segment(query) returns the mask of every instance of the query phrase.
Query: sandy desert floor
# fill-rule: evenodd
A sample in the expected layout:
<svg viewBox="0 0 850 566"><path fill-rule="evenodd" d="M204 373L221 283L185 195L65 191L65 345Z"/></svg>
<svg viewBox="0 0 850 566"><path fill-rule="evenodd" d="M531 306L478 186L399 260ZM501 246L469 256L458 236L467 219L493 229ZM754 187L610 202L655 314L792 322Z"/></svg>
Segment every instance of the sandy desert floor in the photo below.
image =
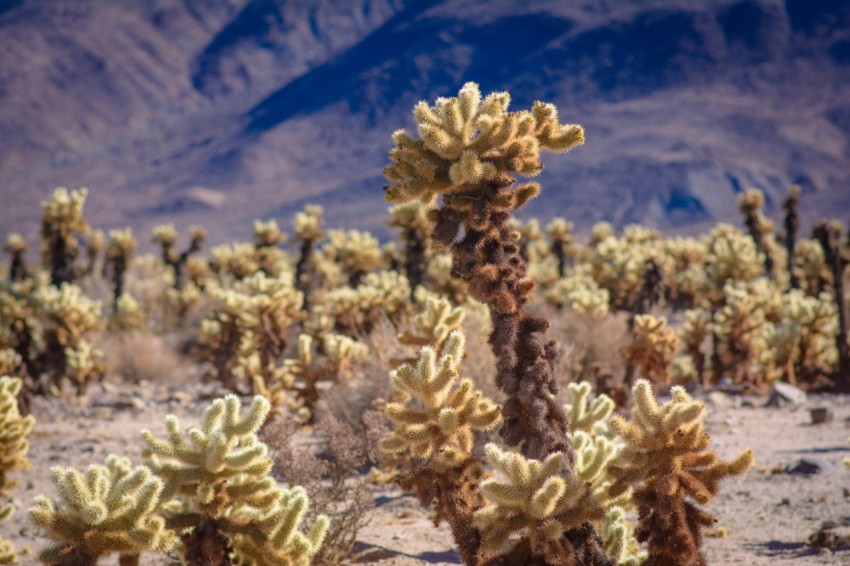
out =
<svg viewBox="0 0 850 566"><path fill-rule="evenodd" d="M850 564L850 551L815 550L807 544L808 536L828 520L838 524L836 531L850 534L850 471L841 464L850 454L850 396L810 396L806 404L782 408L767 408L762 397L738 397L715 392L703 396L708 406L707 429L720 456L729 459L747 447L754 448L758 466L743 477L728 479L710 508L727 537L707 537L704 547L710 564L724 565L813 564ZM142 444L138 431L143 428L164 432L163 415L176 414L184 427L195 423L214 392L208 387L188 384L97 385L84 399L38 399L33 410L37 423L31 435L31 470L14 474L20 485L12 494L17 511L11 520L0 524L0 532L22 551L21 564L37 564L36 553L44 541L27 521L25 510L37 494L53 494L49 468L55 465L82 467L90 463L100 463L113 452L140 461ZM359 533L354 562L390 566L461 564L447 527L433 528L427 510L393 486L373 486L376 506L370 524ZM809 410L814 407L829 407L835 416L830 422L812 425ZM806 475L786 472L804 458L822 467L818 474ZM142 561L147 564L167 564L166 558L151 556Z"/></svg>

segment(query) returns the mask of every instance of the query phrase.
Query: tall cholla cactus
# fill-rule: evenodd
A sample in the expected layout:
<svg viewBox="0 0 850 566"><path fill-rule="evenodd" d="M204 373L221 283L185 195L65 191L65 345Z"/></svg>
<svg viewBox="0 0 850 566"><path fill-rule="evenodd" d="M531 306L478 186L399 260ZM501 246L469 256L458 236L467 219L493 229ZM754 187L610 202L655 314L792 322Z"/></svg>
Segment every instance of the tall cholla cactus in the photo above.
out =
<svg viewBox="0 0 850 566"><path fill-rule="evenodd" d="M700 551L702 527L714 524L715 519L697 505L707 505L717 493L720 481L729 476L740 475L754 465L753 451L747 450L731 462L720 461L715 453L708 448L710 439L703 429L704 404L691 399L682 387L672 387L672 400L660 406L653 397L651 383L639 379L632 388L635 404L630 422L615 414L610 423L611 427L626 443L615 463L609 469L616 480L609 493L614 497L632 487L639 514L637 536L639 541L648 543L648 564L663 566L703 566L707 563Z"/></svg>
<svg viewBox="0 0 850 566"><path fill-rule="evenodd" d="M328 259L340 265L348 276L348 282L350 286L354 287L360 284L362 278L380 265L381 255L381 250L378 240L367 232L355 230L344 231L340 230L330 230L328 234L328 241L322 249L323 255Z"/></svg>
<svg viewBox="0 0 850 566"><path fill-rule="evenodd" d="M109 240L105 251L104 276L111 279L113 287L113 313L118 313L118 303L124 292L124 280L126 271L138 244L130 229L126 228L122 230L112 230L109 234Z"/></svg>
<svg viewBox="0 0 850 566"><path fill-rule="evenodd" d="M172 268L174 275L174 287L179 289L183 283L183 269L189 257L199 251L207 237L207 231L199 226L190 226L190 245L182 252L178 252L175 248L178 237L177 231L172 224L156 226L153 230L153 242L160 245L163 263Z"/></svg>
<svg viewBox="0 0 850 566"><path fill-rule="evenodd" d="M564 277L566 270L575 259L578 254L578 249L573 232L574 227L573 223L559 217L549 222L546 226L545 230L549 237L551 244L551 250L558 262L558 273L559 277Z"/></svg>
<svg viewBox="0 0 850 566"><path fill-rule="evenodd" d="M10 256L9 277L10 281L20 281L28 277L28 272L24 255L28 249L27 245L21 234L13 233L8 236L7 241L3 248L4 252L8 253Z"/></svg>
<svg viewBox="0 0 850 566"><path fill-rule="evenodd" d="M838 351L838 365L835 378L836 385L843 390L850 391L850 343L848 343L848 326L846 310L846 298L844 290L844 274L848 265L850 265L850 252L844 249L841 241L843 232L840 222L819 222L813 232L813 237L821 244L825 261L832 272L832 290L838 316L838 330L836 334L836 347Z"/></svg>
<svg viewBox="0 0 850 566"><path fill-rule="evenodd" d="M669 385L671 378L669 367L678 348L680 340L675 330L668 328L666 317L658 318L652 315L642 314L634 317L633 336L632 341L626 349L625 356L627 364L627 382L632 383L635 369L645 378L657 384Z"/></svg>
<svg viewBox="0 0 850 566"><path fill-rule="evenodd" d="M771 278L775 276L774 269L775 261L774 254L775 242L773 238L774 227L772 222L764 216L762 211L764 204L764 195L759 189L749 189L739 197L738 207L744 217L748 232L756 244L757 248L763 255L765 272L767 276Z"/></svg>
<svg viewBox="0 0 850 566"><path fill-rule="evenodd" d="M398 426L391 434L382 440L381 445L386 452L408 453L420 462L412 471L399 479L401 487L415 493L426 508L434 504L436 526L444 519L449 523L455 541L466 564L477 564L481 535L473 523L473 513L479 505L477 485L481 475L480 466L472 455L473 432L494 428L501 420L499 407L476 390L471 379L459 379L458 367L464 352L464 337L459 331L451 332L439 359L435 350L429 346L423 348L416 366L405 364L390 374L393 387L404 395L404 402L387 404L387 413Z"/></svg>
<svg viewBox="0 0 850 566"><path fill-rule="evenodd" d="M664 254L671 259L670 266L665 282L666 299L669 305L675 309L693 308L701 302L704 294L705 274L705 267L708 251L706 241L698 239L677 237L664 240Z"/></svg>
<svg viewBox="0 0 850 566"><path fill-rule="evenodd" d="M797 238L800 225L798 211L800 200L801 187L798 185L792 185L789 190L789 195L783 202L782 206L784 213L783 221L784 229L784 233L783 242L786 249L787 269L790 278L789 282L791 289L799 287L799 281L794 271L794 262Z"/></svg>
<svg viewBox="0 0 850 566"><path fill-rule="evenodd" d="M169 528L193 529L182 537L185 557L190 564L209 564L215 566L228 564L231 551L244 563L266 566L284 565L307 566L321 545L328 525L328 518L320 515L307 536L298 531L309 502L303 488L281 489L270 475L273 464L266 447L256 435L271 407L264 398L256 396L244 417L240 415L239 398L230 395L214 402L204 413L201 426L191 428L181 434L177 417L169 416L166 420L168 438L158 438L148 431L141 432L148 446L146 465L166 483L162 499L175 502L163 508Z"/></svg>
<svg viewBox="0 0 850 566"><path fill-rule="evenodd" d="M18 558L14 547L11 542L5 541L0 535L0 565L6 565L17 564ZM11 516L14 511L14 507L11 504L0 507L0 522L7 520Z"/></svg>
<svg viewBox="0 0 850 566"><path fill-rule="evenodd" d="M83 209L89 190L85 188L70 192L65 188L57 188L49 199L42 202L43 215L41 221L41 250L42 264L51 271L51 284L56 286L77 280L77 272L74 263L79 253L79 237L88 233L89 226L83 215Z"/></svg>
<svg viewBox="0 0 850 566"><path fill-rule="evenodd" d="M704 345L707 339L713 335L713 319L710 311L703 309L690 309L685 312L685 322L679 336L682 343L685 355L691 360L695 375L705 383L707 376L705 372L708 357L704 349Z"/></svg>
<svg viewBox="0 0 850 566"><path fill-rule="evenodd" d="M323 207L319 205L306 205L303 211L296 213L293 222L293 226L299 245L299 254L297 262L294 281L296 288L305 294L305 308L306 310L310 290L313 285L314 261L313 255L317 244L324 236L322 228L324 222Z"/></svg>
<svg viewBox="0 0 850 566"><path fill-rule="evenodd" d="M0 379L0 496L6 497L17 484L7 477L10 472L26 470L30 468L30 462L26 457L29 447L27 437L35 423L35 419L31 416L23 417L19 412L17 397L22 385L21 380L3 375Z"/></svg>
<svg viewBox="0 0 850 566"><path fill-rule="evenodd" d="M554 397L559 387L552 370L558 349L554 341L545 342L536 336L549 328L548 320L525 313L525 306L536 283L526 275L527 266L519 252L515 232L508 222L512 214L540 192L540 186L531 182L516 186L514 175L534 176L543 170L540 151L565 152L584 142L584 131L579 125L561 125L554 105L536 102L530 111L508 112L509 94L496 92L482 99L478 85L468 82L456 97L438 99L433 107L423 100L413 108L419 140L404 130L395 131L385 176L391 183L384 189L387 200L398 203L416 200L434 208L428 214L433 224L432 241L439 246L452 248L452 276L468 283L471 296L489 307L493 328L489 341L497 362L497 386L507 394L500 434L508 445L521 447L524 457L543 461L556 452L564 452L569 467L575 459L568 436L569 424L566 414ZM588 565L609 564L596 531L589 527L566 535L565 561L583 555Z"/></svg>
<svg viewBox="0 0 850 566"><path fill-rule="evenodd" d="M144 551L168 551L175 543L175 533L167 529L164 520L157 512L164 483L143 466L132 468L128 459L110 455L104 465L90 465L84 473L69 468L55 467L50 470L59 495L57 504L44 496L37 497L29 515L35 525L45 530L45 534L55 542L39 554L43 563L53 566L70 566L93 565L102 557L112 553L120 554L122 566L137 565L139 554Z"/></svg>
<svg viewBox="0 0 850 566"><path fill-rule="evenodd" d="M424 282L428 261L431 224L427 217L427 207L417 200L406 203L390 207L391 220L387 221L388 226L398 228L400 232L400 237L404 245L404 271L410 283L411 292L415 292L416 288Z"/></svg>

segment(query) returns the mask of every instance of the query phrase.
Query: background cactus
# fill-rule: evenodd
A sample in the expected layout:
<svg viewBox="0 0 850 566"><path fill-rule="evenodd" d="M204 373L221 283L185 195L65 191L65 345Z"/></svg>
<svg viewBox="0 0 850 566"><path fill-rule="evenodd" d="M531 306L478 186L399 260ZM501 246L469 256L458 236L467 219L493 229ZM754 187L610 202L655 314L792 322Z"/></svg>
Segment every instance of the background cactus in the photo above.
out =
<svg viewBox="0 0 850 566"><path fill-rule="evenodd" d="M615 479L609 495L616 496L633 486L638 515L637 540L648 543L648 563L664 566L706 564L700 548L702 538L701 528L715 523L714 518L697 505L707 505L719 490L719 482L727 476L742 474L754 465L752 451L746 451L730 462L722 462L708 447L710 439L703 429L702 419L705 408L703 404L692 400L682 387L672 387L672 400L659 406L653 396L651 383L645 380L638 380L632 388L635 404L630 421L615 415L610 422L612 429L626 442L616 463L608 469Z"/></svg>
<svg viewBox="0 0 850 566"><path fill-rule="evenodd" d="M50 270L52 284L56 286L75 281L79 275L75 262L79 253L79 238L86 235L90 228L83 214L83 209L89 190L85 188L70 192L65 188L57 188L48 200L42 202L43 215L41 221L41 254L43 266Z"/></svg>
<svg viewBox="0 0 850 566"><path fill-rule="evenodd" d="M34 425L35 421L33 416L22 416L19 411L17 397L22 385L21 380L3 375L0 379L0 496L7 496L17 484L7 476L11 472L26 470L30 468L30 463L26 456L30 446L27 437Z"/></svg>

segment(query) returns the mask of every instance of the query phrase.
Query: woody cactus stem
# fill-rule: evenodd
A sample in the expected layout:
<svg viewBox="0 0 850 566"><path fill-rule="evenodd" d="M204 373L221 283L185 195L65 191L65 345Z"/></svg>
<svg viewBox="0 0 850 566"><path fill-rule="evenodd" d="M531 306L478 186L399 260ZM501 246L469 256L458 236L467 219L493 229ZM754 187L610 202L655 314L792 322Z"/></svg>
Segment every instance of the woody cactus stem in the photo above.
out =
<svg viewBox="0 0 850 566"><path fill-rule="evenodd" d="M799 219L798 210L800 199L801 188L797 185L793 185L790 189L788 198L784 201L782 207L785 212L783 222L785 231L784 236L784 244L786 248L787 270L789 274L789 284L791 288L799 288L799 281L795 273L794 264L797 234L799 230Z"/></svg>
<svg viewBox="0 0 850 566"><path fill-rule="evenodd" d="M550 327L547 319L526 314L525 305L535 284L526 274L526 264L520 255L515 231L508 224L511 215L539 193L539 185L531 183L516 186L513 174L532 176L541 172L540 149L563 153L584 142L584 131L579 125L560 125L554 105L536 102L531 111L507 112L510 96L506 93L493 93L482 100L477 84L466 83L456 98L440 98L433 107L422 101L413 109L420 140L401 129L393 135L396 145L390 153L391 164L383 172L391 183L385 188L387 199L398 203L418 200L432 206L440 194L443 202L428 213L433 224L432 241L439 246L452 248L452 277L468 282L471 296L489 306L493 329L488 341L497 361L496 385L506 393L500 435L509 446L519 446L524 456L542 461L555 452L562 452L570 472L575 464L575 454L568 437L569 420L562 406L554 400L559 386L554 377L554 362L558 354L556 342L537 338ZM572 548L568 561L587 555L586 565L610 564L592 527L573 537L581 528L564 533ZM455 242L462 226L464 236Z"/></svg>
<svg viewBox="0 0 850 566"><path fill-rule="evenodd" d="M850 353L848 349L847 318L843 279L844 271L850 261L842 249L841 242L841 225L836 223L819 222L813 232L813 236L820 244L823 249L826 262L831 268L833 276L833 291L837 309L839 326L836 338L839 358L836 376L836 387L842 390L850 390Z"/></svg>

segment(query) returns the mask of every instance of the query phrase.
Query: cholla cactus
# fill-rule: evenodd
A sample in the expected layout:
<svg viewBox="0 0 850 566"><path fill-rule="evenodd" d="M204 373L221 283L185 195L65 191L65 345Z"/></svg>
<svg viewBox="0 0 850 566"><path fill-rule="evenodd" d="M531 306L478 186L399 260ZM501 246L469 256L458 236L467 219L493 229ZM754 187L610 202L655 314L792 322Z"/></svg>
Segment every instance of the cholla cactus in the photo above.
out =
<svg viewBox="0 0 850 566"><path fill-rule="evenodd" d="M89 275L93 274L96 270L99 255L104 248L105 241L105 237L102 230L91 230L86 238L86 249L88 261L85 271Z"/></svg>
<svg viewBox="0 0 850 566"><path fill-rule="evenodd" d="M237 559L260 566L287 565L306 566L320 546L328 525L328 519L321 515L306 536L299 531L308 501L302 488L281 489L270 475L273 463L267 448L256 436L270 409L268 401L257 395L244 417L240 415L240 405L237 396L230 395L215 401L205 410L201 427L192 427L182 434L176 416L166 417L168 437L160 440L147 430L141 433L148 446L146 464L165 484L163 499L171 502L163 508L168 525L181 528L193 528L192 532L183 536L184 554L187 559L200 563L218 565L225 564L232 549Z"/></svg>
<svg viewBox="0 0 850 566"><path fill-rule="evenodd" d="M23 362L22 358L14 349L8 348L2 348L0 351L0 375L14 375L21 367Z"/></svg>
<svg viewBox="0 0 850 566"><path fill-rule="evenodd" d="M78 355L87 358L85 368L93 370L74 375L81 380L75 382L79 395L85 391L89 378L100 373L98 368L88 365L89 361L94 364L100 353L91 347L87 340L86 335L91 332L102 329L101 304L86 297L79 287L65 282L60 288L49 286L38 289L32 294L36 312L43 325L42 334L44 349L42 366L56 385L73 369L70 364L71 356Z"/></svg>
<svg viewBox="0 0 850 566"><path fill-rule="evenodd" d="M230 275L237 280L245 279L252 276L258 272L261 268L253 245L246 243L236 243L213 247L211 253L210 268L221 277L224 273Z"/></svg>
<svg viewBox="0 0 850 566"><path fill-rule="evenodd" d="M774 268L775 264L774 249L776 245L774 238L774 227L772 222L764 216L762 211L764 204L764 195L759 189L749 189L739 197L738 206L744 218L748 232L754 241L757 248L764 258L764 267L766 275L771 278L775 277Z"/></svg>
<svg viewBox="0 0 850 566"><path fill-rule="evenodd" d="M83 215L83 209L89 190L85 188L70 192L65 188L57 188L48 200L42 202L43 215L41 221L41 248L42 264L51 271L51 284L56 286L76 280L78 274L74 263L79 253L79 237L88 233L89 226Z"/></svg>
<svg viewBox="0 0 850 566"><path fill-rule="evenodd" d="M793 275L797 278L799 285L808 295L815 296L828 289L832 284L832 274L826 261L823 249L816 240L808 239L799 242L796 247L793 264Z"/></svg>
<svg viewBox="0 0 850 566"><path fill-rule="evenodd" d="M783 296L782 319L776 324L767 325L767 346L763 353L762 365L773 371L772 381L783 378L792 383L816 384L820 378L831 375L838 360L835 336L837 332L838 318L832 296L826 292L817 297L806 296L802 291L795 289Z"/></svg>
<svg viewBox="0 0 850 566"><path fill-rule="evenodd" d="M286 267L286 262L284 254L277 246L286 241L286 236L280 229L276 221L273 219L266 222L259 220L255 220L254 224L253 243L255 251L256 260L260 270L271 276L278 276Z"/></svg>
<svg viewBox="0 0 850 566"><path fill-rule="evenodd" d="M418 286L423 283L428 263L431 224L427 217L427 207L418 200L390 207L391 220L387 222L388 227L399 228L401 241L404 245L404 271L410 283L411 290L415 291Z"/></svg>
<svg viewBox="0 0 850 566"><path fill-rule="evenodd" d="M125 293L118 298L114 314L109 321L109 329L122 332L141 330L145 328L147 321L146 314L137 300L129 294ZM184 289L189 287L187 284Z"/></svg>
<svg viewBox="0 0 850 566"><path fill-rule="evenodd" d="M685 312L685 322L680 333L680 337L685 353L691 358L696 376L703 380L706 376L705 372L707 356L703 348L707 338L713 335L713 318L710 311L703 309L692 309Z"/></svg>
<svg viewBox="0 0 850 566"><path fill-rule="evenodd" d="M716 381L732 372L729 376L737 383L749 382L755 384L759 382L758 360L763 359L763 353L767 346L765 342L764 326L767 322L765 314L765 304L763 295L752 292L751 288L745 285L736 285L729 283L723 288L724 306L713 316L713 325L715 340L714 353L714 377Z"/></svg>
<svg viewBox="0 0 850 566"><path fill-rule="evenodd" d="M313 286L314 260L314 251L317 244L324 236L322 229L323 221L323 207L319 205L306 205L303 211L296 213L293 224L297 239L299 243L299 256L297 261L294 280L296 288L305 293L305 310L307 307L309 292Z"/></svg>
<svg viewBox="0 0 850 566"><path fill-rule="evenodd" d="M707 505L718 492L720 481L729 476L742 474L755 464L753 454L749 449L730 462L720 461L715 453L708 449L710 439L703 429L702 419L705 408L703 404L692 400L682 387L672 387L672 400L659 407L653 396L650 381L638 380L633 388L635 404L630 422L616 415L610 421L612 429L627 443L609 471L617 479L610 491L610 496L617 496L633 486L638 515L637 540L648 543L648 564L679 565L706 565L705 560L700 551L702 527L714 524L714 518L696 505Z"/></svg>
<svg viewBox="0 0 850 566"><path fill-rule="evenodd" d="M540 192L539 184L530 183L515 186L514 174L532 176L542 172L541 150L564 152L584 142L584 132L580 126L560 124L555 106L537 101L529 111L507 112L510 96L506 93L494 93L482 99L478 86L467 82L456 97L438 99L433 107L423 100L413 109L420 139L401 129L393 134L394 147L390 153L391 163L383 170L390 183L385 189L386 199L399 203L417 200L435 208L428 215L433 224L432 240L437 246L450 247L452 255L451 276L468 283L471 296L489 307L493 327L489 342L497 362L497 385L506 395L500 434L509 445L521 447L524 457L544 460L551 454L563 451L568 467L575 460L568 434L568 418L554 397L559 388L552 372L557 350L556 343L537 337L550 327L546 319L528 314L525 308L535 284L527 275L527 266L519 251L516 234L508 222L512 214ZM589 565L607 563L594 530L589 527L571 534ZM575 560L575 556L564 554L563 560Z"/></svg>
<svg viewBox="0 0 850 566"><path fill-rule="evenodd" d="M11 542L5 541L0 536L0 565L6 565L17 564L18 558L14 547ZM0 522L1 522L7 519L12 515L14 508L11 504L1 507L0 508Z"/></svg>
<svg viewBox="0 0 850 566"><path fill-rule="evenodd" d="M464 351L464 336L456 330L450 334L440 357L430 345L423 348L416 366L404 365L389 374L394 388L404 395L402 402L386 404L387 413L398 427L381 441L383 450L394 453L407 453L420 463L398 480L401 486L416 493L425 507L435 506L435 525L446 519L465 563L477 564L481 533L473 526L472 514L479 504L477 486L481 473L479 465L472 455L473 432L492 429L501 419L498 406L474 389L473 381L467 379L459 380L458 368Z"/></svg>
<svg viewBox="0 0 850 566"><path fill-rule="evenodd" d="M549 236L551 243L551 250L557 261L559 277L564 277L567 269L577 257L579 248L575 240L573 233L574 228L573 223L559 217L553 219L545 228L546 232Z"/></svg>
<svg viewBox="0 0 850 566"><path fill-rule="evenodd" d="M320 353L313 353L313 337L302 333L298 340L298 358L286 359L280 371L275 375L270 383L255 377L255 390L266 391L264 395L275 405L287 404L291 410L296 411L303 422L312 420L314 407L320 396L319 389L321 383L333 382L350 376L353 369L353 362L366 356L368 349L365 345L346 336L329 334L322 338ZM294 392L294 398L290 398L287 392Z"/></svg>
<svg viewBox="0 0 850 566"><path fill-rule="evenodd" d="M554 453L543 462L526 458L519 454L503 451L494 444L486 445L487 461L501 477L486 479L481 483L481 494L487 504L475 513L476 523L482 531L484 547L488 552L496 554L503 550L511 535L519 533L523 536L509 552L500 558L511 564L533 563L532 557L543 557L548 565L562 563L560 558L571 553L570 542L563 536L565 532L589 522L599 522L604 518L606 507L613 503L606 493L610 483L606 470L616 453L616 447L604 437L593 438L582 432L577 434L575 474L568 472L563 453Z"/></svg>
<svg viewBox="0 0 850 566"><path fill-rule="evenodd" d="M675 309L693 308L701 302L704 297L705 287L705 266L708 255L707 243L703 240L688 238L677 237L665 240L664 245L664 253L670 260L669 268L666 273L665 287L667 302Z"/></svg>
<svg viewBox="0 0 850 566"><path fill-rule="evenodd" d="M17 233L13 233L8 236L7 242L2 249L10 255L9 277L10 281L19 281L28 277L28 272L24 255L29 248L21 234Z"/></svg>
<svg viewBox="0 0 850 566"><path fill-rule="evenodd" d="M557 307L566 307L578 313L586 315L595 320L601 320L609 315L610 294L608 290L600 287L590 273L588 269L583 266L576 266L567 276L558 280L545 291L545 300Z"/></svg>
<svg viewBox="0 0 850 566"><path fill-rule="evenodd" d="M302 294L293 288L290 277L271 278L260 272L238 283L231 289L211 289L210 294L216 303L201 325L200 340L203 356L212 366L215 377L227 387L234 388L238 385L233 371L240 358L255 354L259 356L264 379L268 381L274 368L283 352L291 323L301 316Z"/></svg>
<svg viewBox="0 0 850 566"><path fill-rule="evenodd" d="M667 327L667 321L665 317L656 318L652 315L642 314L634 317L633 335L631 344L626 348L625 357L628 365L627 372L627 381L631 383L632 371L636 370L644 377L657 384L669 385L671 380L669 367L679 346L679 338L675 331Z"/></svg>
<svg viewBox="0 0 850 566"><path fill-rule="evenodd" d="M181 253L174 249L178 238L177 232L172 224L156 226L153 230L153 242L159 244L161 248L162 262L173 270L175 288L180 288L183 283L183 269L189 257L199 251L207 236L207 231L199 226L190 226L190 245Z"/></svg>
<svg viewBox="0 0 850 566"><path fill-rule="evenodd" d="M19 411L17 397L22 385L21 380L3 375L0 379L0 496L7 496L16 483L6 477L9 472L25 470L29 469L30 463L26 457L29 447L27 437L36 421L33 416L22 417Z"/></svg>
<svg viewBox="0 0 850 566"><path fill-rule="evenodd" d="M323 255L328 259L340 265L348 276L348 282L351 287L359 285L362 278L380 265L381 257L381 249L378 240L367 232L356 230L343 231L339 230L330 230L328 234L328 241L322 249Z"/></svg>
<svg viewBox="0 0 850 566"><path fill-rule="evenodd" d="M175 543L175 533L166 528L164 518L157 513L163 482L143 466L132 468L129 460L112 455L107 458L105 466L90 465L84 473L69 468L53 467L51 471L60 499L56 504L46 497L38 496L29 512L34 524L46 531L46 535L56 542L40 553L40 558L44 563L57 566L96 564L101 557L113 553L121 555L121 564L138 564L138 554L145 551L168 551Z"/></svg>
<svg viewBox="0 0 850 566"><path fill-rule="evenodd" d="M119 300L124 293L124 282L125 274L138 243L133 236L131 230L128 228L123 230L112 230L109 234L109 241L105 250L104 276L111 278L113 286L113 313L117 313Z"/></svg>
<svg viewBox="0 0 850 566"><path fill-rule="evenodd" d="M398 320L409 308L410 287L406 277L395 271L381 271L367 275L359 286L354 289L344 287L328 292L323 306L327 314L334 318L334 327L336 332L352 336L362 333L369 334L383 314L392 320Z"/></svg>
<svg viewBox="0 0 850 566"><path fill-rule="evenodd" d="M607 429L607 422L616 407L614 400L608 396L603 394L597 396L590 402L590 395L593 386L588 382L569 383L567 387L571 398L571 403L564 405L565 410L569 416L570 420L571 432L574 433L579 431L590 434L605 433Z"/></svg>
<svg viewBox="0 0 850 566"><path fill-rule="evenodd" d="M713 302L722 301L722 291L727 282L737 283L742 282L747 282L761 275L765 257L758 250L752 239L744 235L734 227L728 224L719 223L706 238L708 255L705 270L707 278L707 297Z"/></svg>
<svg viewBox="0 0 850 566"><path fill-rule="evenodd" d="M789 195L783 203L782 206L784 213L783 224L785 230L783 240L786 251L786 258L787 262L786 266L790 279L790 288L799 288L799 281L795 273L794 266L794 259L796 255L796 248L797 236L799 229L799 218L798 211L801 188L799 185L792 185L789 190Z"/></svg>

